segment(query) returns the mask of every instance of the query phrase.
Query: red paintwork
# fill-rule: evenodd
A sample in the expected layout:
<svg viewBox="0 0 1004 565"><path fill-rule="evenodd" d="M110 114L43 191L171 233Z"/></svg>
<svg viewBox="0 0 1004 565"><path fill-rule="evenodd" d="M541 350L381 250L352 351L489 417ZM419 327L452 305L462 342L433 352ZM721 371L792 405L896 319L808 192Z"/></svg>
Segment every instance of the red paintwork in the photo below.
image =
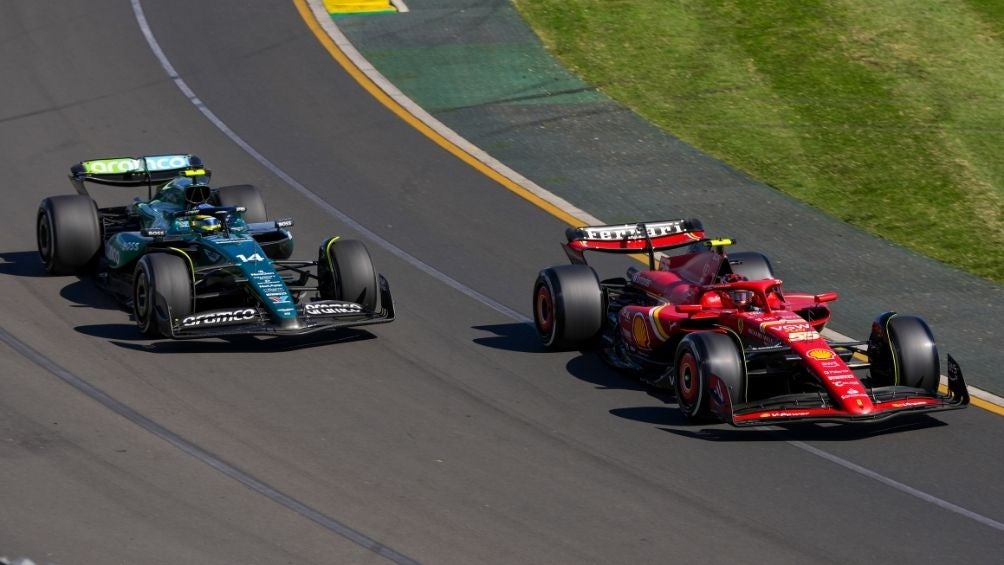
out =
<svg viewBox="0 0 1004 565"><path fill-rule="evenodd" d="M656 351L674 336L688 331L688 321L715 318L716 325L739 335L744 345L763 346L788 344L825 387L836 407L789 410L765 410L735 416L735 423L795 418L864 417L877 410L904 408L904 399L878 405L872 402L863 384L819 334L829 317L829 308L824 304L837 298L835 292L816 295L797 294L785 295L782 291L782 280L774 279L716 282L715 278L726 258L715 251L701 251L661 260L658 270L645 270L634 273L630 282L660 301L656 306L627 305L619 311L619 327L621 336L628 345L642 352ZM737 307L728 296L731 290L752 291L751 304L745 307ZM810 324L795 312L811 307L821 315ZM940 400L919 397L909 400L918 404L938 404ZM679 311L678 305L701 305L698 311Z"/></svg>
<svg viewBox="0 0 1004 565"><path fill-rule="evenodd" d="M835 291L816 294L784 293L781 279L746 280L734 274L723 249L731 240L707 240L697 220L674 220L662 222L584 227L567 230L565 249L573 263L585 263L584 251L623 253L647 252L652 265L656 252L689 247L690 252L661 257L654 269L629 271L628 289L643 292L648 298L619 306L615 329L627 354L649 359L665 359L685 334L698 331L718 331L733 335L740 343L745 363L758 363L761 376L770 371L755 356L783 355L782 363L789 363L795 355L828 394L797 400L806 406L789 407L796 404L790 397L746 398L749 388L733 398L724 382L715 374L708 375L709 408L729 423L740 426L792 421L875 421L898 413L956 408L969 404L960 370L954 390L950 379L950 397L892 390L891 395L906 394L891 400L878 401L824 338L819 335L831 316L828 303L837 299ZM683 385L677 392L694 403L699 389ZM680 363L696 363L694 357L685 354ZM839 348L846 357L850 351L846 345ZM772 402L785 408L766 409ZM745 291L746 301L734 291Z"/></svg>
<svg viewBox="0 0 1004 565"><path fill-rule="evenodd" d="M656 249L674 247L700 241L704 236L704 232L699 230L693 230L654 237L647 239L640 236L621 239L575 239L569 242L568 246L580 252L589 250L598 251L643 251L649 248L649 242Z"/></svg>

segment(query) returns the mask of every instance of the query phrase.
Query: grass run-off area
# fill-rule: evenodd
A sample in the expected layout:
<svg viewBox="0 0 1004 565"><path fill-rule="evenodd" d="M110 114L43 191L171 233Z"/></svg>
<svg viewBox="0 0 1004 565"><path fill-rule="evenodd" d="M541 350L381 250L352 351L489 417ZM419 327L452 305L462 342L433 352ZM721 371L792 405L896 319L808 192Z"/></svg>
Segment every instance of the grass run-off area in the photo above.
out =
<svg viewBox="0 0 1004 565"><path fill-rule="evenodd" d="M553 54L585 80L674 135L762 181L854 225L943 262L999 283L1004 282L1004 0L513 0Z"/></svg>

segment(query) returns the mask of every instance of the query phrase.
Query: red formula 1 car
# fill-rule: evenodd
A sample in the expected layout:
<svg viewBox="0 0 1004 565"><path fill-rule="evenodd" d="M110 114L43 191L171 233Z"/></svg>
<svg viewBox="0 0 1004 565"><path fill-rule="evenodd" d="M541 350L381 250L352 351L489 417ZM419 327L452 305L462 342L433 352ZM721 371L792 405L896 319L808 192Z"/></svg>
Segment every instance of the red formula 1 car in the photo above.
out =
<svg viewBox="0 0 1004 565"><path fill-rule="evenodd" d="M540 272L533 289L534 323L545 346L555 349L601 348L604 359L613 366L638 373L643 379L675 389L681 411L692 421L705 421L717 417L737 427L808 421L871 422L906 414L962 408L969 404L969 395L958 365L948 356L948 393L939 393L940 361L933 335L922 318L885 312L874 321L868 342L833 342L820 335L831 314L828 303L837 299L837 293L804 294L783 292L767 258L758 252L724 253L731 239L706 239L699 220L675 220L634 224L569 228L564 248L572 264L548 267ZM585 251L648 254L649 269L628 268L627 277L601 280L583 257Z"/></svg>

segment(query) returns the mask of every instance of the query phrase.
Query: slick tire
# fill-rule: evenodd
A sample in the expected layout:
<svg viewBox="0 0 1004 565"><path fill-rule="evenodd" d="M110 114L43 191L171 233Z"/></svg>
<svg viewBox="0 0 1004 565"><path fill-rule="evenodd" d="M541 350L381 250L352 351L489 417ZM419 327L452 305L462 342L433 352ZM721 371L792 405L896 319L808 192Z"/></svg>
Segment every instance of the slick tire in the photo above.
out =
<svg viewBox="0 0 1004 565"><path fill-rule="evenodd" d="M882 386L899 385L923 389L930 394L936 394L940 379L940 361L933 333L924 320L916 316L900 315L888 312L879 316L874 323L869 341L868 352L871 382L872 386Z"/></svg>
<svg viewBox="0 0 1004 565"><path fill-rule="evenodd" d="M771 279L776 278L769 260L764 254L757 252L737 252L728 254L730 266L732 272L749 280L754 280Z"/></svg>
<svg viewBox="0 0 1004 565"><path fill-rule="evenodd" d="M377 311L379 304L379 297L377 275L367 249L363 243L357 240L346 240L332 238L323 243L319 250L318 273L320 296L323 299L341 300L358 303L367 311Z"/></svg>
<svg viewBox="0 0 1004 565"><path fill-rule="evenodd" d="M579 349L592 347L602 327L604 314L604 297L596 272L586 265L573 264L549 267L539 273L533 288L533 310L535 327L544 346L553 350Z"/></svg>
<svg viewBox="0 0 1004 565"><path fill-rule="evenodd" d="M244 219L246 223L264 222L268 220L264 200L258 188L252 185L233 185L221 187L217 189L217 201L220 206L241 206L245 208Z"/></svg>
<svg viewBox="0 0 1004 565"><path fill-rule="evenodd" d="M91 198L85 195L60 195L46 198L41 201L37 215L36 228L38 252L47 272L54 275L78 274L96 262L102 244L101 225L95 203Z"/></svg>
<svg viewBox="0 0 1004 565"><path fill-rule="evenodd" d="M141 331L146 335L152 337L170 337L172 320L181 319L192 313L193 303L192 274L186 260L178 255L157 252L147 254L140 258L134 271L133 292L133 301L134 317Z"/></svg>
<svg viewBox="0 0 1004 565"><path fill-rule="evenodd" d="M745 366L741 353L732 339L725 334L709 331L702 331L689 334L678 345L675 357L675 382L679 408L691 423L705 423L715 420L711 404L721 405L722 399L714 397L710 388L710 376L715 375L723 381L733 403L745 402L746 384Z"/></svg>

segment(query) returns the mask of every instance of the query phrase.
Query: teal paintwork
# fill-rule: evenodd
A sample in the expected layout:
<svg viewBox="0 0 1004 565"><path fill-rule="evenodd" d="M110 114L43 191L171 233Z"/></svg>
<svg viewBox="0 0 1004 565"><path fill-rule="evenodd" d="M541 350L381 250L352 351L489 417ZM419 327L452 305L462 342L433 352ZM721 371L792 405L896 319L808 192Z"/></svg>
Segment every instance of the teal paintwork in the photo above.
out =
<svg viewBox="0 0 1004 565"><path fill-rule="evenodd" d="M276 320L297 320L294 301L281 277L276 271L265 253L255 240L249 235L232 231L230 237L223 235L216 235L202 238L202 243L205 248L219 254L222 261L230 262L237 266L261 298L264 306Z"/></svg>
<svg viewBox="0 0 1004 565"><path fill-rule="evenodd" d="M184 187L191 183L189 179L181 178L164 186L150 202L137 202L132 205L132 212L139 218L141 229L164 229L166 238L173 238L179 242L174 247L180 250L198 241L203 251L193 256L185 253L196 269L229 263L236 267L261 298L263 305L275 319L287 325L297 319L294 300L281 276L277 273L265 252L252 236L241 212L234 213L228 220L229 230L223 230L209 235L198 232L192 228L193 216L173 216L184 211ZM143 236L141 231L118 232L110 237L105 246L105 256L111 268L120 269L129 265L141 257L154 238ZM180 202L176 193L182 194Z"/></svg>

